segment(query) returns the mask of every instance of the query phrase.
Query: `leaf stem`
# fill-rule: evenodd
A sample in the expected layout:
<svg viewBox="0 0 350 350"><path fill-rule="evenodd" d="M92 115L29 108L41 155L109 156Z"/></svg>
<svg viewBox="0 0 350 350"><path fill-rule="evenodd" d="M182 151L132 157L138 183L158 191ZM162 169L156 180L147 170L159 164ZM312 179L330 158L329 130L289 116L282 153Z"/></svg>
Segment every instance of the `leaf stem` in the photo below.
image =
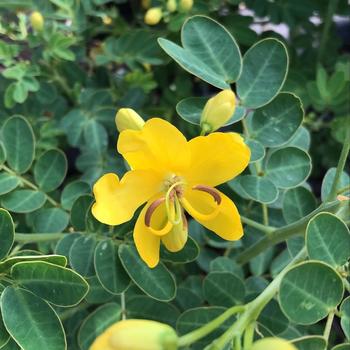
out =
<svg viewBox="0 0 350 350"><path fill-rule="evenodd" d="M179 347L188 346L204 337L212 332L220 326L224 322L228 319L235 314L244 312L245 306L238 305L240 306L234 306L225 311L225 312L205 325L195 330L184 335L179 338Z"/></svg>
<svg viewBox="0 0 350 350"><path fill-rule="evenodd" d="M267 205L263 203L262 205L263 221L264 225L267 226L269 225L268 208Z"/></svg>
<svg viewBox="0 0 350 350"><path fill-rule="evenodd" d="M259 223L244 216L241 216L241 219L242 223L246 224L268 234L271 233L276 230L276 228Z"/></svg>
<svg viewBox="0 0 350 350"><path fill-rule="evenodd" d="M284 241L291 237L303 234L306 227L310 219L316 215L321 212L336 212L347 201L341 202L337 200L321 206L303 218L297 221L296 222L274 230L268 235L263 238L248 248L237 256L237 263L244 264L248 262L253 258L271 246Z"/></svg>
<svg viewBox="0 0 350 350"><path fill-rule="evenodd" d="M121 312L122 320L125 320L126 318L126 305L125 296L125 292L122 292L120 297L121 299Z"/></svg>
<svg viewBox="0 0 350 350"><path fill-rule="evenodd" d="M337 190L342 173L344 169L349 152L350 148L350 126L348 126L347 129L346 136L343 145L341 153L339 159L332 185L330 192L326 200L326 202L328 202L336 199L337 194Z"/></svg>
<svg viewBox="0 0 350 350"><path fill-rule="evenodd" d="M39 242L56 241L61 239L65 237L65 236L70 233L15 233L15 241L18 242L24 243Z"/></svg>
<svg viewBox="0 0 350 350"><path fill-rule="evenodd" d="M328 316L325 328L323 335L323 336L327 342L329 338L332 326L335 314L335 311L331 311Z"/></svg>
<svg viewBox="0 0 350 350"><path fill-rule="evenodd" d="M33 183L22 176L18 174L6 166L4 165L2 165L0 169L1 169L10 174L17 177L20 181L28 187L34 190L39 191L41 190L34 184ZM47 194L43 192L50 203L55 206L59 208L60 204Z"/></svg>
<svg viewBox="0 0 350 350"><path fill-rule="evenodd" d="M248 304L247 304L244 312L233 325L207 348L209 350L222 350L228 343L232 339L238 336L241 336L244 331L252 322L256 320L261 312L268 303L275 295L278 291L281 282L284 276L289 270L293 266L297 263L305 259L307 253L304 247L293 260L282 270L262 293L258 297Z"/></svg>

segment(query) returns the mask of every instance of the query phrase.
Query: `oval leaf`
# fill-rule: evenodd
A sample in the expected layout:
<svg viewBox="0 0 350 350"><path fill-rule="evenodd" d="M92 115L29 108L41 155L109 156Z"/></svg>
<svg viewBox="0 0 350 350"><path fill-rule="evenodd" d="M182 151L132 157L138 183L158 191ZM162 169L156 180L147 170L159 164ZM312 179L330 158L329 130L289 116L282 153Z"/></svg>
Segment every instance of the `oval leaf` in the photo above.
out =
<svg viewBox="0 0 350 350"><path fill-rule="evenodd" d="M11 216L6 210L2 209L0 209L0 260L6 257L8 253L9 253L14 242L14 224Z"/></svg>

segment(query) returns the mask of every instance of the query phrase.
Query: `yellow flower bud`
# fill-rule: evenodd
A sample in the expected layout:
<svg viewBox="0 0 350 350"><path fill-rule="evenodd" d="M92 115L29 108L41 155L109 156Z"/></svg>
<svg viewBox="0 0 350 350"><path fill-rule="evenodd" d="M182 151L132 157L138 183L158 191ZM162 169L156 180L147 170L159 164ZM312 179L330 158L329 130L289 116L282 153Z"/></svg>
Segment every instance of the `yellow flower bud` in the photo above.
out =
<svg viewBox="0 0 350 350"><path fill-rule="evenodd" d="M144 22L149 25L155 25L159 23L162 18L162 9L159 7L152 7L154 8L150 8L146 13L144 18Z"/></svg>
<svg viewBox="0 0 350 350"><path fill-rule="evenodd" d="M103 15L102 20L105 25L111 25L112 23L112 18L108 16L104 16Z"/></svg>
<svg viewBox="0 0 350 350"><path fill-rule="evenodd" d="M176 332L168 325L153 321L147 320L141 320L131 319L118 322L111 326L103 333L95 339L89 350L177 350L178 338Z"/></svg>
<svg viewBox="0 0 350 350"><path fill-rule="evenodd" d="M208 100L202 112L201 119L201 124L202 130L208 131L212 132L218 129L227 123L234 113L235 109L235 94L230 90L224 90L219 93L213 97Z"/></svg>
<svg viewBox="0 0 350 350"><path fill-rule="evenodd" d="M117 113L115 119L116 126L119 132L129 129L134 130L138 130L142 129L142 128L145 123L141 116L132 109L128 108L121 108Z"/></svg>
<svg viewBox="0 0 350 350"><path fill-rule="evenodd" d="M179 6L181 11L186 12L192 9L194 1L192 0L180 0Z"/></svg>
<svg viewBox="0 0 350 350"><path fill-rule="evenodd" d="M44 27L44 19L41 13L37 11L33 11L30 17L30 22L33 29L39 32L40 31L42 31Z"/></svg>
<svg viewBox="0 0 350 350"><path fill-rule="evenodd" d="M167 10L172 13L173 12L175 12L177 8L177 4L176 0L168 0L167 3Z"/></svg>
<svg viewBox="0 0 350 350"><path fill-rule="evenodd" d="M285 340L280 338L264 338L254 343L252 347L248 350L298 350L295 346L288 341Z"/></svg>

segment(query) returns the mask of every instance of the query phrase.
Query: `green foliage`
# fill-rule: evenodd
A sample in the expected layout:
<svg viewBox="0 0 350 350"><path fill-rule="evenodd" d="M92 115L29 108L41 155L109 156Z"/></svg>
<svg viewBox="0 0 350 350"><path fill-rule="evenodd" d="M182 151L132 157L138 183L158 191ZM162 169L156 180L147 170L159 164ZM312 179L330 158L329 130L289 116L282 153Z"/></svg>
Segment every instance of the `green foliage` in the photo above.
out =
<svg viewBox="0 0 350 350"><path fill-rule="evenodd" d="M346 0L324 2L311 0L291 1L246 0L244 5L256 14L241 15L238 1L198 1L186 12L179 5L173 13L166 8L166 1L152 1L152 6L162 6L163 16L158 26L147 26L142 20L146 11L138 2L98 0L72 1L0 1L0 348L6 350L88 350L95 338L122 317L149 319L172 325L179 333L181 349L208 350L249 350L252 342L262 336L287 338L300 350L350 350L350 274L349 193L349 167L346 163L349 150L349 54L335 30L334 15L350 15ZM206 101L220 89L232 89L238 98L235 113L219 132L239 132L251 150L250 164L244 172L219 188L237 205L244 229L243 239L233 242L225 241L189 218L189 238L183 250L172 254L161 245L159 265L152 270L139 258L132 235L135 220L113 227L98 222L90 212L94 201L93 185L99 177L108 172L117 173L120 179L128 168L116 150L117 133L114 120L116 112L121 107L135 108L145 120L156 115L166 119L180 129L188 139L200 135L201 115ZM289 37L285 40L273 26L268 32L257 17L264 17L269 24L288 23ZM42 32L32 28L30 14L40 10L44 20ZM312 15L321 17L321 25L315 25L310 19Z"/></svg>

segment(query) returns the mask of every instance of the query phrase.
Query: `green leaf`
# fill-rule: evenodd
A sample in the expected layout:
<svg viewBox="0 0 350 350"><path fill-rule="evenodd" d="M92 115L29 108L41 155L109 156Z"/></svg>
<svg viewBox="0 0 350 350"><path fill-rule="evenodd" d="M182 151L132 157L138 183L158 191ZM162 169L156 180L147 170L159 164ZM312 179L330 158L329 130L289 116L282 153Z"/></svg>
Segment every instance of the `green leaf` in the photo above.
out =
<svg viewBox="0 0 350 350"><path fill-rule="evenodd" d="M346 336L347 339L350 340L350 297L347 297L342 303L340 308L341 320L341 326L343 331Z"/></svg>
<svg viewBox="0 0 350 350"><path fill-rule="evenodd" d="M282 310L291 321L298 324L307 325L316 323L326 317L330 311L334 309L341 302L344 292L344 288L342 280L338 273L331 267L324 263L313 261L309 261L300 264L294 267L287 272L281 281L279 295L279 300Z"/></svg>
<svg viewBox="0 0 350 350"><path fill-rule="evenodd" d="M92 192L89 184L83 181L78 180L70 183L65 186L62 192L61 197L61 203L63 208L67 210L73 209L72 208L73 204L77 198L84 194Z"/></svg>
<svg viewBox="0 0 350 350"><path fill-rule="evenodd" d="M13 89L12 96L15 101L19 103L22 103L27 99L28 95L28 90L26 86L23 82L24 81L19 81L15 83L14 82L14 87Z"/></svg>
<svg viewBox="0 0 350 350"><path fill-rule="evenodd" d="M8 165L19 174L25 173L30 168L34 158L35 150L35 140L33 131L31 126L25 118L21 116L13 116L6 120L2 127L2 140L6 152Z"/></svg>
<svg viewBox="0 0 350 350"><path fill-rule="evenodd" d="M293 340L293 344L296 346L298 350L326 350L327 346L327 343L324 337L318 336L304 336L304 337L296 339Z"/></svg>
<svg viewBox="0 0 350 350"><path fill-rule="evenodd" d="M33 190L26 189L22 190L16 190L1 197L1 202L2 206L8 210L12 212L19 213L27 213L32 212L40 208L44 205L46 201L46 197L44 193Z"/></svg>
<svg viewBox="0 0 350 350"><path fill-rule="evenodd" d="M127 314L128 318L145 319L153 320L171 325L173 327L175 327L178 316L179 317L180 313L178 309L170 303L162 302L158 301L146 296L137 296L127 300Z"/></svg>
<svg viewBox="0 0 350 350"><path fill-rule="evenodd" d="M310 146L311 142L311 138L310 133L306 127L302 126L298 128L298 129L291 139L288 142L285 146L291 146L299 148L307 152L309 151Z"/></svg>
<svg viewBox="0 0 350 350"><path fill-rule="evenodd" d="M272 203L277 199L278 195L278 191L276 187L273 182L268 179L253 175L243 175L239 177L239 182L242 188L249 197L254 200L261 203Z"/></svg>
<svg viewBox="0 0 350 350"><path fill-rule="evenodd" d="M109 303L101 306L92 312L83 322L79 330L78 337L78 341L79 345L82 350L88 350L96 338L101 334L109 327L119 320L121 315L121 310L119 305L115 303Z"/></svg>
<svg viewBox="0 0 350 350"><path fill-rule="evenodd" d="M34 176L35 180L38 185L43 191L48 192L52 191L59 187L63 181L66 175L67 171L67 160L65 154L60 150L56 149L52 149L47 151L40 156L36 163L34 167Z"/></svg>
<svg viewBox="0 0 350 350"><path fill-rule="evenodd" d="M20 285L29 290L38 296L57 306L72 306L76 305L84 298L88 291L89 287L87 283L82 277L72 270L64 267L41 261L35 261L33 262L23 262L15 264L11 270L11 276Z"/></svg>
<svg viewBox="0 0 350 350"><path fill-rule="evenodd" d="M30 292L20 288L11 287L7 287L1 296L1 309L5 326L9 333L24 350L38 349L53 350L62 350L66 348L66 344L64 332L62 325L56 313L48 303Z"/></svg>
<svg viewBox="0 0 350 350"><path fill-rule="evenodd" d="M226 256L219 256L210 262L210 272L229 272L235 275L241 279L243 280L244 279L244 275L242 267L235 262L236 261Z"/></svg>
<svg viewBox="0 0 350 350"><path fill-rule="evenodd" d="M321 197L322 201L326 201L327 198L331 190L331 189L334 179L336 171L336 168L330 168L327 172L322 182L321 193ZM340 190L344 188L349 186L350 182L350 177L346 172L342 172L340 176L340 179L338 183L337 190Z"/></svg>
<svg viewBox="0 0 350 350"><path fill-rule="evenodd" d="M0 349L5 350L23 350L23 349L19 347L17 343L12 339L14 338L10 338L6 344Z"/></svg>
<svg viewBox="0 0 350 350"><path fill-rule="evenodd" d="M199 254L199 247L195 240L193 239L189 236L187 241L183 249L178 252L174 253L171 252L162 246L161 245L160 252L161 260L163 261L177 263L183 263L183 264L191 262L197 259L197 258Z"/></svg>
<svg viewBox="0 0 350 350"><path fill-rule="evenodd" d="M58 241L56 246L55 249L55 253L61 255L62 255L68 259L69 259L69 253L71 248L73 244L76 239L82 236L81 234L77 233L72 233L65 236L60 240Z"/></svg>
<svg viewBox="0 0 350 350"><path fill-rule="evenodd" d="M258 319L258 323L264 327L269 333L273 335L277 335L285 331L289 325L289 321L282 312L279 305L275 300L271 300L266 306L263 310Z"/></svg>
<svg viewBox="0 0 350 350"><path fill-rule="evenodd" d="M229 272L211 272L205 277L203 284L203 289L205 297L209 304L213 306L218 306L229 307L235 305L243 304L245 296L245 288L242 280L235 275Z"/></svg>
<svg viewBox="0 0 350 350"><path fill-rule="evenodd" d="M156 267L151 269L141 260L135 247L130 245L122 244L119 248L118 254L125 269L135 284L146 294L155 299L162 301L169 301L175 298L176 292L176 285L174 277L162 263L159 263Z"/></svg>
<svg viewBox="0 0 350 350"><path fill-rule="evenodd" d="M0 174L0 195L2 195L10 192L16 188L20 183L20 180L14 175L4 172Z"/></svg>
<svg viewBox="0 0 350 350"><path fill-rule="evenodd" d="M182 100L176 105L176 110L180 117L186 121L192 124L196 125L200 125L201 115L205 105L209 98L203 97L190 97ZM244 117L246 113L246 109L242 107L237 106L233 115L223 126L227 126L240 121Z"/></svg>
<svg viewBox="0 0 350 350"><path fill-rule="evenodd" d="M283 197L282 208L283 206L283 216L288 224L297 221L302 218L316 209L316 200L313 194L307 188L300 186L299 187L293 188L286 191Z"/></svg>
<svg viewBox="0 0 350 350"><path fill-rule="evenodd" d="M84 137L86 145L86 150L91 150L99 154L106 151L108 143L108 137L107 132L104 126L100 123L93 119L90 119L86 124L84 130Z"/></svg>
<svg viewBox="0 0 350 350"><path fill-rule="evenodd" d="M126 273L121 263L120 259L118 255L118 248L111 239L107 239L109 240L104 240L98 243L95 250L94 263L96 274L102 286L108 291L113 294L119 294L125 291L128 287L130 283L130 278Z"/></svg>
<svg viewBox="0 0 350 350"><path fill-rule="evenodd" d="M295 187L304 182L308 177L311 171L311 158L307 153L300 149L292 147L287 147L275 151L268 157L266 165L266 177L272 181L278 188L283 188L285 189Z"/></svg>
<svg viewBox="0 0 350 350"><path fill-rule="evenodd" d="M80 274L85 277L94 276L95 274L94 263L94 253L96 245L96 239L92 236L82 236L76 239L75 239L72 245L70 250L69 257L70 264L74 270L75 270Z"/></svg>
<svg viewBox="0 0 350 350"><path fill-rule="evenodd" d="M222 314L226 309L222 307L201 307L188 310L181 314L177 322L177 329L179 334L183 335L195 330L205 325ZM216 339L225 331L232 325L234 319L232 316L209 335L203 338L199 341L192 345L193 349L198 350L203 350L207 344Z"/></svg>
<svg viewBox="0 0 350 350"><path fill-rule="evenodd" d="M243 106L251 108L258 108L270 102L278 93L281 89L286 79L288 68L288 56L286 48L282 42L276 39L269 38L260 41L253 45L245 54L243 58L243 66L242 73L237 83L237 91L240 99Z"/></svg>
<svg viewBox="0 0 350 350"><path fill-rule="evenodd" d="M0 263L0 272L7 272L16 264L21 262L40 261L48 262L49 263L64 267L67 265L67 260L65 256L57 255L52 255L54 254L50 255L27 255L11 257Z"/></svg>
<svg viewBox="0 0 350 350"><path fill-rule="evenodd" d="M229 84L237 80L240 74L241 68L241 55L236 41L224 27L215 21L205 16L193 16L184 23L181 34L182 47L168 40L161 38L158 41L163 50L170 56L184 69L212 85L222 89L226 89L231 88Z"/></svg>
<svg viewBox="0 0 350 350"><path fill-rule="evenodd" d="M2 209L0 209L0 260L6 257L7 255L10 251L14 242L14 224L11 216L6 210Z"/></svg>
<svg viewBox="0 0 350 350"><path fill-rule="evenodd" d="M328 213L321 213L310 219L306 232L306 245L310 259L320 260L325 262L336 268L340 267L346 263L350 257L350 235L349 230L345 223L335 215Z"/></svg>
<svg viewBox="0 0 350 350"><path fill-rule="evenodd" d="M4 345L7 344L10 339L10 336L6 329L2 319L1 310L0 312L0 348L3 349Z"/></svg>
<svg viewBox="0 0 350 350"><path fill-rule="evenodd" d="M246 143L250 149L251 153L250 163L252 163L261 160L265 155L265 149L261 143L255 140L249 139L245 141L247 142Z"/></svg>
<svg viewBox="0 0 350 350"><path fill-rule="evenodd" d="M67 226L69 222L69 214L63 210L59 208L44 208L37 211L34 220L34 228L36 232L41 233L58 233L63 231Z"/></svg>
<svg viewBox="0 0 350 350"><path fill-rule="evenodd" d="M107 291L101 284L96 276L92 276L94 277L87 277L86 279L90 287L89 291L86 297L86 299L87 303L94 304L102 304L110 301L115 298L115 294L113 294Z"/></svg>
<svg viewBox="0 0 350 350"><path fill-rule="evenodd" d="M266 147L278 147L288 142L293 136L301 125L303 119L304 113L300 99L296 96L290 93L279 93L274 100L263 107L258 109L252 114L248 124L250 130L249 134L251 138L255 139Z"/></svg>
<svg viewBox="0 0 350 350"><path fill-rule="evenodd" d="M94 197L88 194L78 197L74 202L71 211L71 222L75 229L79 231L85 231L86 229L86 220L87 214L90 209L92 204L94 201Z"/></svg>
<svg viewBox="0 0 350 350"><path fill-rule="evenodd" d="M332 348L332 350L350 350L350 344L347 344L343 343L345 344L340 344Z"/></svg>

